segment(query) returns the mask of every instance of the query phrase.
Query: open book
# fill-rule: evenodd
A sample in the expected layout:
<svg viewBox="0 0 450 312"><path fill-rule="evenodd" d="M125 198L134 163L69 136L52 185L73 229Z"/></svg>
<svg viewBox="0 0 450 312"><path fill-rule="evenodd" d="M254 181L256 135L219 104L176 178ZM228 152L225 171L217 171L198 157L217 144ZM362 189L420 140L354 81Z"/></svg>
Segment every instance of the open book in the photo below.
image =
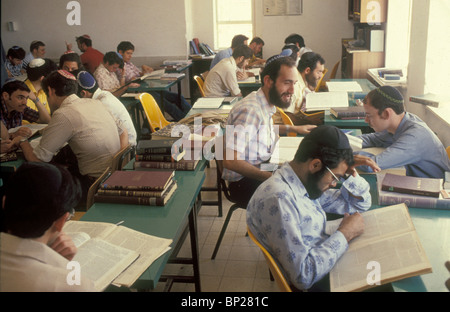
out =
<svg viewBox="0 0 450 312"><path fill-rule="evenodd" d="M364 233L350 242L348 250L338 261L330 273L330 289L335 292L352 291L361 291L376 286L377 279L373 277L374 270L371 264L379 264L379 285L392 282L409 277L424 274L431 273L432 269L413 224L406 205L402 204L372 210L363 213L365 228ZM336 231L342 219L327 222L326 234L330 234Z"/></svg>
<svg viewBox="0 0 450 312"><path fill-rule="evenodd" d="M293 160L300 144L303 138L304 137L295 137L281 136L277 142L271 157L269 163L275 166L277 165L280 166L286 162L289 162ZM271 169L267 171L272 171Z"/></svg>
<svg viewBox="0 0 450 312"><path fill-rule="evenodd" d="M126 227L104 222L68 221L64 227L64 232L71 237L78 249L78 252L73 260L79 262L81 266L81 273L92 280L98 290L102 290L112 283L118 286L122 286L131 287L143 272L158 258L170 249L171 239L160 238L139 232Z"/></svg>

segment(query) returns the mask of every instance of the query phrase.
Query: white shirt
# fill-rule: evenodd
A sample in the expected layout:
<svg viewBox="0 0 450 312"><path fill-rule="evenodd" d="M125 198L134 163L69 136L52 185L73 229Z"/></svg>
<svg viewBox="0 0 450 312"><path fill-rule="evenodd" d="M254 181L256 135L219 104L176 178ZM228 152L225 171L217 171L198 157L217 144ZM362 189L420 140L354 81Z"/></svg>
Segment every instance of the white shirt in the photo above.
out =
<svg viewBox="0 0 450 312"><path fill-rule="evenodd" d="M238 83L236 74L237 66L234 57L229 57L221 61L209 72L205 81L205 97L225 97L230 95L235 96L241 93Z"/></svg>
<svg viewBox="0 0 450 312"><path fill-rule="evenodd" d="M113 116L100 101L91 99L81 99L74 94L67 97L56 111L52 115L51 121L45 129L39 144L34 150L35 156L45 162L49 162L58 151L67 143L68 143L77 158L80 172L83 175L88 175L95 178L99 177L107 167L111 166L113 157L120 149L120 135L123 131L123 126L119 120L115 120Z"/></svg>
<svg viewBox="0 0 450 312"><path fill-rule="evenodd" d="M69 261L56 252L45 244L29 239L25 239L5 233L0 233L0 292L56 292L95 291L92 280L81 278L81 285L69 285L67 282L67 276L71 271L71 267L67 268Z"/></svg>
<svg viewBox="0 0 450 312"><path fill-rule="evenodd" d="M135 128L130 116L124 105L120 101L117 97L115 97L112 93L108 91L103 91L99 87L93 95L93 99L101 101L106 107L109 111L116 119L121 121L125 128L127 129L129 140L130 145L135 146L136 144L137 136Z"/></svg>

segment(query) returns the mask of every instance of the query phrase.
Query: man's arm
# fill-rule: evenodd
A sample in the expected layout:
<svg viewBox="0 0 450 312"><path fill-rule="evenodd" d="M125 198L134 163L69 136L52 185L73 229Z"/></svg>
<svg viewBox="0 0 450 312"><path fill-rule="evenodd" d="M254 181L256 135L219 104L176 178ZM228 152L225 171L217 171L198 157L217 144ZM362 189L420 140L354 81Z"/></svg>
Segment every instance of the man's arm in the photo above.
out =
<svg viewBox="0 0 450 312"><path fill-rule="evenodd" d="M33 151L33 148L28 141L29 140L24 140L26 141L22 141L19 143L19 147L22 149L25 159L30 162L40 162L42 161L38 158L36 156Z"/></svg>
<svg viewBox="0 0 450 312"><path fill-rule="evenodd" d="M51 118L51 117L47 110L41 102L39 98L35 96L36 95L32 92L30 92L29 98L34 102L39 113L39 118L36 123L47 124L50 122Z"/></svg>
<svg viewBox="0 0 450 312"><path fill-rule="evenodd" d="M291 132L294 132L302 135L307 134L313 129L317 127L316 125L308 125L298 126L282 125L278 125L279 127L279 134L284 135L286 135Z"/></svg>

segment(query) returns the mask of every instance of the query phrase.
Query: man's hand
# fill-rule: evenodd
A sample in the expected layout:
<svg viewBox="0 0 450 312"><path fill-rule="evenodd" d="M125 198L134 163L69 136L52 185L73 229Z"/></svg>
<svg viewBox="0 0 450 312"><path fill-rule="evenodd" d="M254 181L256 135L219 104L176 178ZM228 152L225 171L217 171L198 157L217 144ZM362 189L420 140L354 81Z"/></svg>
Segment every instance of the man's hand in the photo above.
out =
<svg viewBox="0 0 450 312"><path fill-rule="evenodd" d="M349 242L354 238L361 235L364 231L364 220L361 214L357 212L351 215L347 213L345 214L343 219L338 229L345 237L347 240L347 242Z"/></svg>
<svg viewBox="0 0 450 312"><path fill-rule="evenodd" d="M32 135L32 131L27 127L21 127L15 132L11 134L11 138L13 139L18 136L28 138Z"/></svg>
<svg viewBox="0 0 450 312"><path fill-rule="evenodd" d="M358 166L367 166L371 167L374 172L379 172L382 170L381 169L373 159L367 156L359 155L360 154L356 154L353 156L354 160L354 165L351 167L354 168Z"/></svg>
<svg viewBox="0 0 450 312"><path fill-rule="evenodd" d="M66 234L62 232L61 232L57 238L55 240L50 246L50 248L51 248L64 257L69 260L69 261L73 259L77 251L77 248L70 237Z"/></svg>
<svg viewBox="0 0 450 312"><path fill-rule="evenodd" d="M146 65L142 65L142 67L143 73L148 74L148 73L152 73L154 70L154 69Z"/></svg>
<svg viewBox="0 0 450 312"><path fill-rule="evenodd" d="M318 126L315 125L305 125L301 126L292 126L291 125L290 130L292 130L299 134L307 134L311 132L311 130L312 130Z"/></svg>

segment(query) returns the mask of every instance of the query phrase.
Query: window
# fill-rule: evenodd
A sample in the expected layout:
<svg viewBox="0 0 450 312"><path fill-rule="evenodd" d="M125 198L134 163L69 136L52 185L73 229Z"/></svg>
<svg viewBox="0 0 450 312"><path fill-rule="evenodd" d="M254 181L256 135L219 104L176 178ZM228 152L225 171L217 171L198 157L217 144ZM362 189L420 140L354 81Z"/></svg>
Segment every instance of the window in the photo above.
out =
<svg viewBox="0 0 450 312"><path fill-rule="evenodd" d="M253 37L253 0L215 0L215 43L214 45L216 50L221 50L230 47L232 39L235 35L241 34L245 35L249 38L249 42Z"/></svg>
<svg viewBox="0 0 450 312"><path fill-rule="evenodd" d="M450 40L448 40L448 31L450 28L450 1L444 0L430 1L428 33L428 39L426 63L425 89L425 93L431 93L449 96L450 92L449 84L450 78Z"/></svg>

